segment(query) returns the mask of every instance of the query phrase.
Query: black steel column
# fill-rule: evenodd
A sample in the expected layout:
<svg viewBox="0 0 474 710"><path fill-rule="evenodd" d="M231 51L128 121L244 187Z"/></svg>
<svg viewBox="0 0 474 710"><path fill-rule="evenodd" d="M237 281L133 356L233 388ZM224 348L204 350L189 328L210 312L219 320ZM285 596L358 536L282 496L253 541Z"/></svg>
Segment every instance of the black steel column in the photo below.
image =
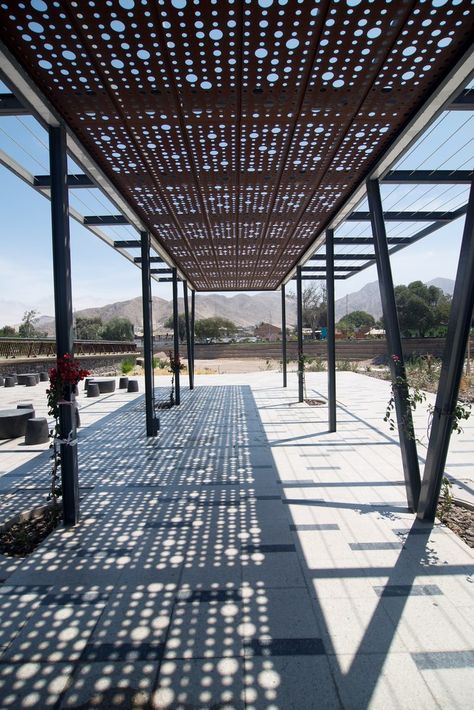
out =
<svg viewBox="0 0 474 710"><path fill-rule="evenodd" d="M282 361L283 383L283 387L287 387L287 341L286 318L286 298L285 287L284 283L281 287L281 319L282 341Z"/></svg>
<svg viewBox="0 0 474 710"><path fill-rule="evenodd" d="M193 289L191 292L191 338L190 342L191 346L191 365L193 376L193 387L194 385L195 359L195 292Z"/></svg>
<svg viewBox="0 0 474 710"><path fill-rule="evenodd" d="M418 510L418 518L433 521L435 516L449 445L453 421L453 414L457 404L460 380L463 372L464 358L469 335L474 303L474 184L472 184L466 217L454 290L451 307L436 401L428 447Z"/></svg>
<svg viewBox="0 0 474 710"><path fill-rule="evenodd" d="M334 269L334 230L329 228L326 232L326 281L327 303L327 352L328 374L328 423L330 432L335 432L337 424L336 417L336 363L335 340L335 292Z"/></svg>
<svg viewBox="0 0 474 710"><path fill-rule="evenodd" d="M178 302L178 293L177 268L172 268L172 282L173 304L173 326L174 356L175 370L174 374L175 394L175 404L180 405L180 374L179 365L180 361L179 342L179 325Z"/></svg>
<svg viewBox="0 0 474 710"><path fill-rule="evenodd" d="M70 239L68 205L66 135L64 127L49 127L49 136L51 192L52 241L57 358L67 354L73 355L73 320L70 253ZM75 405L72 390L64 393L67 404L60 405L59 424L60 439L67 442L60 445L61 478L64 524L75 525L79 520L79 489Z"/></svg>
<svg viewBox="0 0 474 710"><path fill-rule="evenodd" d="M152 301L150 265L150 238L148 232L144 231L141 234L141 254L142 288L143 328L144 358L145 392L146 432L146 436L156 436L157 432L157 426L155 425L154 406L154 380L153 355Z"/></svg>
<svg viewBox="0 0 474 710"><path fill-rule="evenodd" d="M304 398L304 359L303 336L303 330L302 321L303 317L302 306L302 274L301 267L298 265L297 270L296 284L297 290L297 328L298 350L298 396L299 402L303 402Z"/></svg>
<svg viewBox="0 0 474 710"><path fill-rule="evenodd" d="M188 291L187 282L183 280L183 295L185 315L186 341L188 366L189 386L190 390L194 388L194 381L192 363L192 356L191 333L189 313Z"/></svg>
<svg viewBox="0 0 474 710"><path fill-rule="evenodd" d="M407 401L408 391L394 291L392 275L379 185L377 180L367 180L367 192L374 242L374 246L388 351L395 403L408 506L411 510L416 511L420 492L420 475L412 417L412 413Z"/></svg>

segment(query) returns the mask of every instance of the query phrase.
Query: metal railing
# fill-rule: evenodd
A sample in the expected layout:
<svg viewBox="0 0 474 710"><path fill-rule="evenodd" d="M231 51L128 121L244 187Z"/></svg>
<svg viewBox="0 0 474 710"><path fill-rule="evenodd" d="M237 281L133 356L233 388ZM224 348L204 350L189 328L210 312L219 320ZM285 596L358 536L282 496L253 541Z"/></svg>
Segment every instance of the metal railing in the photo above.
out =
<svg viewBox="0 0 474 710"><path fill-rule="evenodd" d="M19 358L35 358L42 357L47 358L56 356L56 342L54 338L37 338L33 339L17 338L0 338L0 359ZM74 342L74 353L76 356L97 355L107 355L137 353L137 345L133 342L96 340L98 341L92 341L78 340Z"/></svg>

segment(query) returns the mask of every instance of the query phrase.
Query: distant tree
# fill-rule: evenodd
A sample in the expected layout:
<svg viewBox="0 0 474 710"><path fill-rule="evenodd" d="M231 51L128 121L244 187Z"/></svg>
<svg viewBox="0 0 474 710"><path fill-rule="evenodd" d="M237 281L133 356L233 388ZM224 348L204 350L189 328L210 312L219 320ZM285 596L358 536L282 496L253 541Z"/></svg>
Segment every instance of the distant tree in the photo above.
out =
<svg viewBox="0 0 474 710"><path fill-rule="evenodd" d="M39 313L35 310L29 310L24 313L21 324L19 325L18 334L20 337L27 338L44 337L46 333L37 329L36 326L39 320Z"/></svg>
<svg viewBox="0 0 474 710"><path fill-rule="evenodd" d="M100 331L100 337L105 340L130 341L134 339L134 327L132 323L129 319L122 317L116 317L107 322Z"/></svg>
<svg viewBox="0 0 474 710"><path fill-rule="evenodd" d="M339 320L337 325L340 330L354 332L358 330L362 327L373 327L375 324L375 320L373 316L364 311L353 311Z"/></svg>
<svg viewBox="0 0 474 710"><path fill-rule="evenodd" d="M213 318L202 319L195 322L195 334L198 339L209 339L213 340L223 336L231 336L235 334L237 330L237 326L230 320L220 317L211 317Z"/></svg>
<svg viewBox="0 0 474 710"><path fill-rule="evenodd" d="M419 281L414 281L407 286L401 285L395 287L395 297L401 333L405 336L416 336L425 337L429 331L447 324L450 309L451 297L446 295L442 290L434 286L428 286Z"/></svg>
<svg viewBox="0 0 474 710"><path fill-rule="evenodd" d="M185 316L182 312L178 316L178 331L180 342L184 342L186 335L186 325ZM174 327L174 323L173 316L170 316L164 323L164 327L172 330Z"/></svg>
<svg viewBox="0 0 474 710"><path fill-rule="evenodd" d="M314 337L315 332L318 328L327 326L327 298L326 289L324 285L310 282L302 288L302 326L306 328L311 328ZM297 298L294 292L289 294L289 297L294 300Z"/></svg>
<svg viewBox="0 0 474 710"><path fill-rule="evenodd" d="M75 330L77 339L82 340L96 340L100 338L100 332L103 327L103 323L100 317L91 317L77 316Z"/></svg>
<svg viewBox="0 0 474 710"><path fill-rule="evenodd" d="M18 334L12 326L6 325L2 328L0 328L0 337L13 337L18 335Z"/></svg>

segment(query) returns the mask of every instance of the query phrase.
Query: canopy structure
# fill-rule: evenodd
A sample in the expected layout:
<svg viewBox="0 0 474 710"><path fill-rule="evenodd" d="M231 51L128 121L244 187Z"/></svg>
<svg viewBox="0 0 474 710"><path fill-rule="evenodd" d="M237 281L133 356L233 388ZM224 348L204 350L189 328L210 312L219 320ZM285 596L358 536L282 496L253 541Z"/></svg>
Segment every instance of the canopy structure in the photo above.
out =
<svg viewBox="0 0 474 710"><path fill-rule="evenodd" d="M383 177L394 159L443 106L449 103L469 77L469 50L473 26L468 0L413 0L401 2L348 0L228 2L176 0L158 2L126 0L111 4L33 0L29 3L1 3L3 74L21 101L33 108L45 123L63 122L69 132L68 149L96 185L106 188L121 212L114 223L129 223L150 233L153 246L172 263L195 290L257 290L278 288L322 241L326 230L349 214L367 177ZM102 215L85 215L90 225L108 224Z"/></svg>

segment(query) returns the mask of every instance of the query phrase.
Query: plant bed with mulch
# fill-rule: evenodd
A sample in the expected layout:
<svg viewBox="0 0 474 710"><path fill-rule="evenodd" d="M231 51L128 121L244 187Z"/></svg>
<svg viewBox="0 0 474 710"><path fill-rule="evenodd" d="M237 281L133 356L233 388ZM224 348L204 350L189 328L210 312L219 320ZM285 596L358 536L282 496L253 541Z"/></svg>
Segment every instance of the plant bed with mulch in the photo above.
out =
<svg viewBox="0 0 474 710"><path fill-rule="evenodd" d="M442 511L442 502L438 509L437 514L442 523L449 528L471 548L474 548L474 510L468 508L453 502L449 509Z"/></svg>
<svg viewBox="0 0 474 710"><path fill-rule="evenodd" d="M326 405L326 400L306 398L308 399L304 399L304 402L310 406L322 406Z"/></svg>
<svg viewBox="0 0 474 710"><path fill-rule="evenodd" d="M62 514L62 510L60 506L52 504L21 514L4 526L0 531L0 553L10 557L25 557L32 553L38 546L42 542L46 539L51 532L56 529L61 519Z"/></svg>

